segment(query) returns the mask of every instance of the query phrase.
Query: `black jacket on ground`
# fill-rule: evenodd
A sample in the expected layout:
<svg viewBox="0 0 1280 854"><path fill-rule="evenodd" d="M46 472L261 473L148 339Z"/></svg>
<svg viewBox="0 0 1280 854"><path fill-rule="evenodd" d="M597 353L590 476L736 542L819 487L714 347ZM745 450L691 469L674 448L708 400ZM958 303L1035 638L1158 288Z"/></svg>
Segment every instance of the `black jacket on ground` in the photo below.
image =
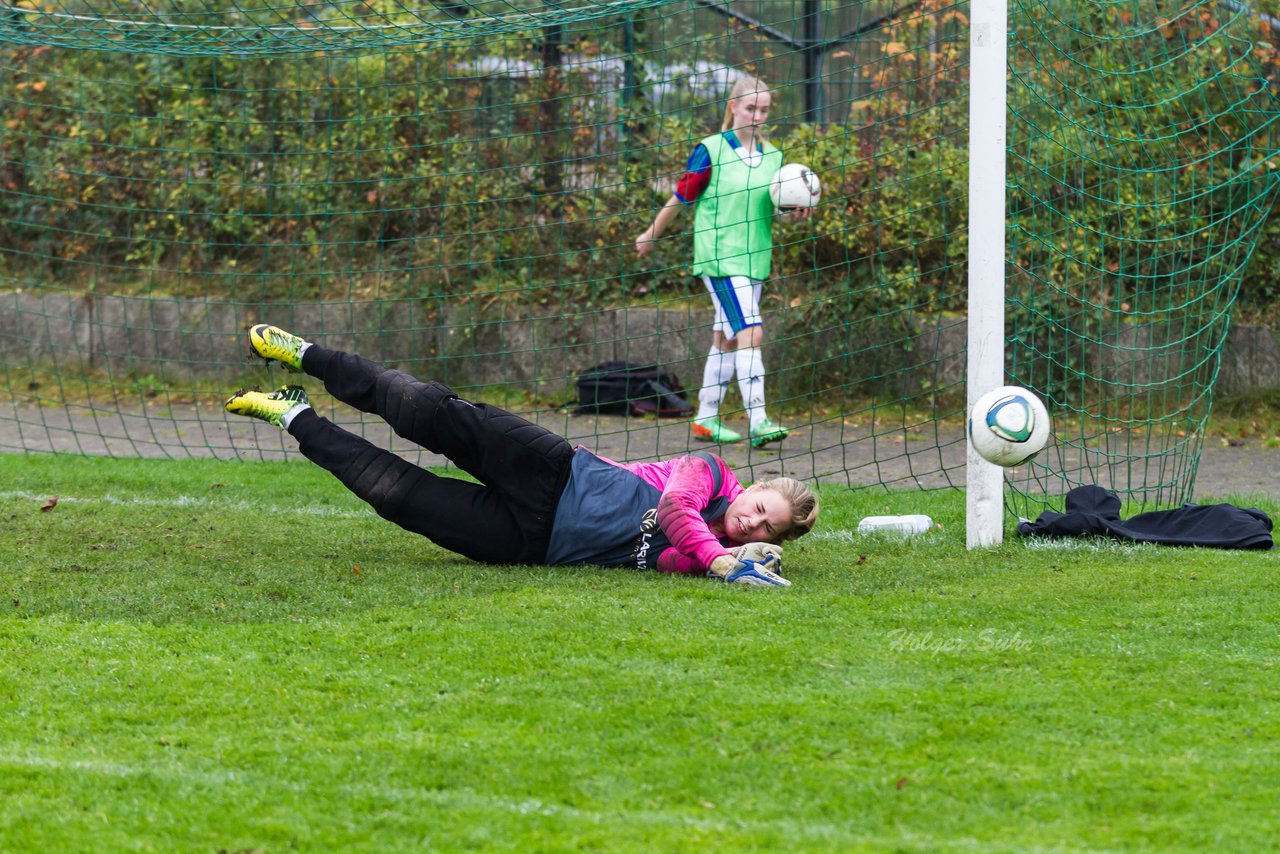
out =
<svg viewBox="0 0 1280 854"><path fill-rule="evenodd" d="M1121 501L1115 493L1093 484L1072 489L1066 496L1064 514L1046 510L1034 521L1021 521L1016 530L1023 536L1072 537L1097 535L1132 541L1182 546L1200 546L1230 549L1268 549L1273 548L1272 521L1266 513L1253 508L1241 508L1230 504L1202 505L1188 504L1176 509L1137 514L1126 521L1120 518Z"/></svg>

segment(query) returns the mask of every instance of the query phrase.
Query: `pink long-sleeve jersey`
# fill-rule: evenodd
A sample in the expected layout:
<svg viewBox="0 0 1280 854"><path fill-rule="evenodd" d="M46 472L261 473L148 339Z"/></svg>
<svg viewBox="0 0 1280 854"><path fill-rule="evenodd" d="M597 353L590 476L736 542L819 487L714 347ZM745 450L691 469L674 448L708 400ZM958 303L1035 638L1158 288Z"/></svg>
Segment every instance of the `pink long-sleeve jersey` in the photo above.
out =
<svg viewBox="0 0 1280 854"><path fill-rule="evenodd" d="M662 492L657 508L656 521L673 546L660 555L657 566L660 571L676 573L704 573L716 558L728 553L729 540L716 536L701 512L722 496L728 505L745 490L732 471L722 459L712 454L697 455L650 463L619 463L609 459L605 461L631 472ZM718 477L714 475L710 465L718 467Z"/></svg>

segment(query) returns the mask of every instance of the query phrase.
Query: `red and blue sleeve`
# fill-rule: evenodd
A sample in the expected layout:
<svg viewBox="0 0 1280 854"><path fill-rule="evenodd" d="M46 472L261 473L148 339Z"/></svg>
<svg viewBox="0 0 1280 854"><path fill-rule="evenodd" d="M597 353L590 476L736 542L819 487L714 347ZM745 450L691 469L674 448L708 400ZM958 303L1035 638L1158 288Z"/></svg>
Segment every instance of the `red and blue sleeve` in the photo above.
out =
<svg viewBox="0 0 1280 854"><path fill-rule="evenodd" d="M691 204L698 199L709 185L712 175L712 165L710 155L705 145L699 143L690 156L685 173L677 185L675 194L684 204Z"/></svg>
<svg viewBox="0 0 1280 854"><path fill-rule="evenodd" d="M682 573L704 573L716 558L729 553L701 516L701 512L718 495L709 465L704 459L690 456L680 459L674 464L657 506L656 521L673 546L659 556L658 569L665 572ZM730 474L730 482L736 483Z"/></svg>

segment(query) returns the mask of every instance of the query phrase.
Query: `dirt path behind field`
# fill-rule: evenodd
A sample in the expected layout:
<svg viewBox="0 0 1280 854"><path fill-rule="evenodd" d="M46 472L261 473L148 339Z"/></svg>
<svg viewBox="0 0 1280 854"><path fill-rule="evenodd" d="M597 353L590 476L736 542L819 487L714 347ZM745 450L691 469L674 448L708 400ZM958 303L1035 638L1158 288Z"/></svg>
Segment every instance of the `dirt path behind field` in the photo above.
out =
<svg viewBox="0 0 1280 854"><path fill-rule="evenodd" d="M86 406L42 407L18 404L0 404L0 452L62 452L93 455L244 460L301 458L292 439L269 425L225 415L215 400L200 406L156 401L142 410L95 409ZM884 485L900 489L964 486L964 439L959 427L939 428L929 423L905 431L901 425L875 427L836 420L797 427L785 442L757 450L743 444L718 447L718 451L745 481L780 475L850 486ZM710 446L691 441L688 421L579 416L557 411L542 411L526 415L546 427L609 458L634 461L667 457ZM1233 445L1211 436L1202 452L1194 494L1197 500L1266 497L1280 500L1280 447L1270 447L1261 439L1233 440ZM444 461L391 434L389 428L370 416L363 424L351 410L333 411L321 405L320 411L346 427L423 465L440 465ZM1090 480L1108 486L1105 472Z"/></svg>

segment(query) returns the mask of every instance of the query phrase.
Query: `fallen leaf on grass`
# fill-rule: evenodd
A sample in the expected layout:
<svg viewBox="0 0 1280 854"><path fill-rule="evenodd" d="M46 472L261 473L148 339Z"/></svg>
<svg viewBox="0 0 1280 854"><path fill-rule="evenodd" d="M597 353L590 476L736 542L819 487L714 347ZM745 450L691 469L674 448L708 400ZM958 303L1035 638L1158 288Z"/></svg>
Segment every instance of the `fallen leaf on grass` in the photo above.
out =
<svg viewBox="0 0 1280 854"><path fill-rule="evenodd" d="M47 512L53 509L57 506L59 499L57 496L53 496L45 501L40 508L40 512Z"/></svg>

